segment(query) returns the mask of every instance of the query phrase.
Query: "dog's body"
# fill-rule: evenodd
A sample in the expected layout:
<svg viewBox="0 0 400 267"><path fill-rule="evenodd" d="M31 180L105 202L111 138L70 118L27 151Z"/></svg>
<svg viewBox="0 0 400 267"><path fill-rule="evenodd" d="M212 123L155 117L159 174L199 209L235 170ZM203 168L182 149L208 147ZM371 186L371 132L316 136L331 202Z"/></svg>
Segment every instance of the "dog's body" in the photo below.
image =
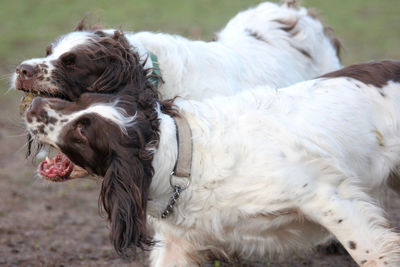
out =
<svg viewBox="0 0 400 267"><path fill-rule="evenodd" d="M274 88L283 87L304 80L310 79L341 67L338 58L339 45L336 38L330 36L318 19L303 8L298 8L285 4L281 6L273 3L263 3L256 7L240 13L232 19L219 34L215 42L192 41L182 37L159 33L144 32L120 34L115 35L113 30L86 31L82 30L67 34L47 48L47 57L26 60L18 67L12 83L18 90L40 92L45 95L73 100L77 99L81 93L91 92L114 93L131 81L131 65L146 63L146 68L151 69L156 66L149 53L153 53L157 56L162 78L158 89L162 99L168 99L179 96L189 99L201 99L217 95L231 95L243 89L263 85L268 85ZM123 59L128 49L139 53L139 60L126 64ZM131 47L126 47L125 39Z"/></svg>
<svg viewBox="0 0 400 267"><path fill-rule="evenodd" d="M284 87L300 81L311 79L340 68L336 41L327 35L319 20L309 15L306 9L302 8L298 9L284 5L280 6L273 3L265 2L256 7L240 13L233 18L222 31L218 34L215 42L190 41L182 37L146 32L134 34L127 34L127 38L134 47L144 47L143 53L139 50L142 59L147 57L147 51L155 53L158 57L163 78L165 83L160 86L161 99L169 99L178 96L188 99L202 99L218 95L232 95L241 90L261 85L267 85L273 88Z"/></svg>
<svg viewBox="0 0 400 267"><path fill-rule="evenodd" d="M379 201L388 178L393 171L400 166L400 63L385 61L354 66L315 80L304 82L276 91L261 87L253 90L245 91L231 97L218 97L202 102L179 99L175 100L179 113L188 121L192 134L193 149L189 187L183 191L171 215L163 220L161 216L171 196L170 175L176 163L178 151L176 129L171 112L163 113L151 98L132 107L120 100L124 107L115 108L117 102L103 104L112 110L93 108L93 103L83 105L57 100L35 100L27 115L28 126L31 132L43 126L43 113L56 117L56 125L44 125L42 133L35 133L40 141L56 146L76 163L97 174L105 177L101 198L112 224L112 237L117 250L125 249L131 245L142 246L146 239L142 228L146 221L141 208L146 208L149 219L154 225L156 245L151 252L152 266L191 266L202 262L210 253L229 257L235 254L240 256L261 255L270 252L280 252L295 248L309 248L325 242L333 233L360 266L398 266L400 262L400 236L391 230ZM100 161L94 163L92 157L80 158L70 152L73 147L79 152L68 129L76 129L88 145L81 149L89 156L96 150ZM104 120L110 123L109 133L96 133L96 141L90 135L91 127ZM84 116L99 116L92 124L81 122ZM186 178L175 178L174 183L186 182ZM146 103L157 112L150 112ZM134 96L142 101L144 97ZM154 153L152 160L148 153Z"/></svg>

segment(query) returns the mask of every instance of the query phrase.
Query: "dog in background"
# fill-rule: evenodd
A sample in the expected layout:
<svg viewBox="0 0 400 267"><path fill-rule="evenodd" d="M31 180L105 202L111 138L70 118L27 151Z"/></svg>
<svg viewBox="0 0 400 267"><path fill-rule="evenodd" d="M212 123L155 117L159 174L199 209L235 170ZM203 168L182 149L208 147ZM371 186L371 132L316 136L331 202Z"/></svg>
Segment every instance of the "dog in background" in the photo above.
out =
<svg viewBox="0 0 400 267"><path fill-rule="evenodd" d="M400 166L400 62L382 61L351 66L315 79L278 90L262 87L245 90L234 96L216 97L201 102L179 98L174 101L159 101L140 69L135 77L141 77L133 88L127 87L118 94L83 94L74 102L57 99L36 97L26 112L27 129L40 141L57 148L67 156L59 161L60 171L66 170L72 164L77 164L91 173L103 177L100 199L111 223L111 238L118 253L123 254L131 247L151 248L151 266L194 266L215 255L230 258L233 254L245 257L314 247L335 236L360 266L400 266L400 235L392 230L379 201L390 176ZM180 144L190 142L192 158L189 178L170 176L179 161ZM178 118L185 118L191 131L191 137L177 140L182 128L177 125ZM153 225L155 236L151 239L146 230L147 220ZM43 172L51 171L52 163L41 166ZM176 199L168 214L163 216L172 199ZM176 198L178 184L181 190Z"/></svg>
<svg viewBox="0 0 400 267"><path fill-rule="evenodd" d="M328 28L324 28L318 19L304 8L295 6L291 0L282 5L266 2L240 13L230 20L226 27L217 34L216 42L192 41L180 36L152 32L124 33L110 29L86 29L82 21L76 31L66 34L47 47L46 57L25 60L17 68L11 83L18 90L74 101L84 92L114 93L131 81L130 72L138 65L145 65L149 78L153 78L162 99L171 99L178 96L188 99L201 99L217 95L231 95L245 88L250 88L259 85L268 85L274 88L280 88L300 81L309 79L340 68L338 40L333 36Z"/></svg>

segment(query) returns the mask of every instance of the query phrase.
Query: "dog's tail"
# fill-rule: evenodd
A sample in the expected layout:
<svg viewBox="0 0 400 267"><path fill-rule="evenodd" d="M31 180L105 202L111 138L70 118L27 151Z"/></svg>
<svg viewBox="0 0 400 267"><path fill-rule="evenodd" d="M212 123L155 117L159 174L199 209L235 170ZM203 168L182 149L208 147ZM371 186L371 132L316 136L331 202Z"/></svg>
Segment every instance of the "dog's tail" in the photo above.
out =
<svg viewBox="0 0 400 267"><path fill-rule="evenodd" d="M309 60L316 68L315 77L328 72L336 70L341 67L339 58L340 54L341 44L331 28L323 26L321 22L316 15L316 11L299 6L295 0L283 0L281 5L268 2L262 3L255 7L242 12L232 18L224 29L217 34L217 41L230 45L235 42L239 43L243 43L244 38L254 38L259 41L264 42L266 46L272 46L299 54Z"/></svg>

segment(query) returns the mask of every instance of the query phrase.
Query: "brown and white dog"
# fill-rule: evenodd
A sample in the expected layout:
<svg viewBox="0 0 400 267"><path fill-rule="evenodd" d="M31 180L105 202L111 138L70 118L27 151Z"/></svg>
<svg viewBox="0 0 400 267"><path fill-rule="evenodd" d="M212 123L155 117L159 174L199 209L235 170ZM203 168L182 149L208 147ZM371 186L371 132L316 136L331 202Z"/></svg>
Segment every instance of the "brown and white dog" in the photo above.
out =
<svg viewBox="0 0 400 267"><path fill-rule="evenodd" d="M132 88L126 88L116 95L84 94L75 102L37 97L26 112L27 128L39 141L53 146L62 151L74 163L103 178L100 198L111 224L111 235L116 251L123 255L131 247L151 248L151 266L193 266L214 255L229 257L236 255L243 257L303 248L311 248L335 236L360 266L400 266L400 235L392 230L379 201L389 178L400 165L400 62L382 61L351 66L316 79L278 90L261 87L243 91L234 96L212 98L201 102L177 98L174 103L159 101L146 79L139 80ZM191 138L182 141L193 143L190 178L171 177L179 152L175 119L176 115L186 119L191 129ZM190 183L177 199L173 195L177 185ZM155 235L152 240L146 232L147 220L154 226ZM173 197L176 201L168 216L161 217ZM68 170L69 160L60 159L60 170Z"/></svg>
<svg viewBox="0 0 400 267"><path fill-rule="evenodd" d="M338 41L320 21L303 7L297 7L291 0L282 5L266 2L238 14L218 33L216 41L210 42L188 40L184 37L160 33L142 32L134 33L130 32L124 33L110 29L86 29L81 23L75 31L62 36L47 47L46 57L25 60L18 66L11 83L17 90L39 92L44 95L53 96L73 101L86 92L114 93L130 82L131 68L144 63L150 75L158 63L162 79L158 88L162 99L170 99L178 95L188 99L201 99L217 95L231 95L245 88L261 85L267 85L278 88L315 77L340 68L338 55L340 46ZM129 60L132 55L139 59Z"/></svg>

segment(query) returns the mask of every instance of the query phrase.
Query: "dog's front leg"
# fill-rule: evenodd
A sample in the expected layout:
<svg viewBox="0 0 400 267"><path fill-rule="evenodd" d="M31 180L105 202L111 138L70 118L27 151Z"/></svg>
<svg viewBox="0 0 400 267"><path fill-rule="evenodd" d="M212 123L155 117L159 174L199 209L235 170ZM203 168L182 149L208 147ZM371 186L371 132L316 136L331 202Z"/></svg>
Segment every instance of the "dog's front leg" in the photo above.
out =
<svg viewBox="0 0 400 267"><path fill-rule="evenodd" d="M192 244L186 241L182 235L172 234L173 233L164 234L156 233L154 238L158 242L152 250L150 254L150 261L152 267L178 267L195 266L199 266L199 263L195 262L195 255Z"/></svg>
<svg viewBox="0 0 400 267"><path fill-rule="evenodd" d="M336 236L356 262L361 266L400 266L400 236L389 228L387 220L385 219L383 210L379 207L361 190L355 186L348 185L347 190L326 187L327 190L319 190L313 198L302 205L301 209L307 217L319 223Z"/></svg>

